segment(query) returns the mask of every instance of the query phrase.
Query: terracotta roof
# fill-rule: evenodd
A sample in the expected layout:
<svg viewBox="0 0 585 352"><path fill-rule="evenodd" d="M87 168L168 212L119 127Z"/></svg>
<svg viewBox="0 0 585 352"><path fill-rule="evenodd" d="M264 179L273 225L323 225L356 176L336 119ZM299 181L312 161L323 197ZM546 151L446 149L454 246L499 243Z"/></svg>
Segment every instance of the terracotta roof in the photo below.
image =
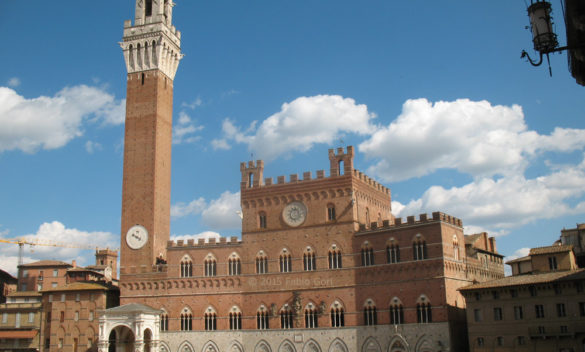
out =
<svg viewBox="0 0 585 352"><path fill-rule="evenodd" d="M506 262L506 264L510 264L520 262L526 261L530 261L531 259L531 257L529 256L525 256L523 257L517 258Z"/></svg>
<svg viewBox="0 0 585 352"><path fill-rule="evenodd" d="M132 303L112 308L106 310L106 314L110 314L112 313L116 314L135 313L149 313L160 314L162 311L151 307L146 305L135 303Z"/></svg>
<svg viewBox="0 0 585 352"><path fill-rule="evenodd" d="M38 331L36 330L12 330L10 331L0 331L0 338L5 339L31 339L35 337L38 333Z"/></svg>
<svg viewBox="0 0 585 352"><path fill-rule="evenodd" d="M20 291L16 292L11 292L6 295L8 297L28 297L41 296L41 293L36 291Z"/></svg>
<svg viewBox="0 0 585 352"><path fill-rule="evenodd" d="M54 288L50 288L42 291L45 292L51 292L72 291L95 290L108 290L108 287L101 284L96 283L78 282L73 283L65 285Z"/></svg>
<svg viewBox="0 0 585 352"><path fill-rule="evenodd" d="M554 245L556 246L552 246L533 248L531 249L529 255L537 255L548 254L566 252L570 251L573 249L573 245Z"/></svg>
<svg viewBox="0 0 585 352"><path fill-rule="evenodd" d="M552 272L511 276L500 279L471 285L458 289L461 291L466 291L479 289L496 288L510 286L518 286L538 284L545 283L549 283L557 281L578 280L585 280L585 269L579 269L577 270Z"/></svg>
<svg viewBox="0 0 585 352"><path fill-rule="evenodd" d="M68 263L60 261L52 260L41 260L43 261L39 261L31 263L19 265L19 267L33 267L62 266L67 266L72 267L72 265Z"/></svg>

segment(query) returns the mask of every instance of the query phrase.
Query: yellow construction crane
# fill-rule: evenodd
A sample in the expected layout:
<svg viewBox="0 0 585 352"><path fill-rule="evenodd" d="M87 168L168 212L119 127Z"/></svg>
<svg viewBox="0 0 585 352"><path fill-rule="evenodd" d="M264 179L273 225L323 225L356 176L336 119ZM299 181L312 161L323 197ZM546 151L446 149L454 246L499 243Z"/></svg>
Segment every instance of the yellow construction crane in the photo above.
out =
<svg viewBox="0 0 585 352"><path fill-rule="evenodd" d="M17 244L19 245L19 260L18 262L19 266L23 264L24 250L24 245L35 246L44 246L66 248L91 249L99 250L104 249L94 245L88 245L56 242L45 240L30 240L22 238L18 239L0 239L0 243ZM117 250L116 248L112 250Z"/></svg>

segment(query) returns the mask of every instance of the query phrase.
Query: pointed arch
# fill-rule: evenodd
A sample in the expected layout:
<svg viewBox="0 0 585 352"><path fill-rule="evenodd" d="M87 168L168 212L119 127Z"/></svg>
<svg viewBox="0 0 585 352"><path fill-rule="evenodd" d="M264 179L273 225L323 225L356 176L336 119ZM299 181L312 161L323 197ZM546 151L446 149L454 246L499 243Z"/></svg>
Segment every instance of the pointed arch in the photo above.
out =
<svg viewBox="0 0 585 352"><path fill-rule="evenodd" d="M427 251L427 247L425 238L419 233L414 236L412 244L413 252L413 260L422 260L427 259L428 256Z"/></svg>
<svg viewBox="0 0 585 352"><path fill-rule="evenodd" d="M268 259L266 254L265 251L261 250L256 254L255 265L256 263L256 273L259 274L264 274L268 272Z"/></svg>
<svg viewBox="0 0 585 352"><path fill-rule="evenodd" d="M265 330L270 328L269 324L270 318L270 314L268 308L263 304L261 304L257 310L256 315L257 329L261 330Z"/></svg>
<svg viewBox="0 0 585 352"><path fill-rule="evenodd" d="M328 352L349 352L349 349L348 349L346 344L339 338L336 338L330 345Z"/></svg>
<svg viewBox="0 0 585 352"><path fill-rule="evenodd" d="M404 324L404 310L402 302L399 298L395 296L391 299L389 307L390 320L390 324L396 325L403 324Z"/></svg>
<svg viewBox="0 0 585 352"><path fill-rule="evenodd" d="M367 338L362 346L362 352L381 352L381 348L379 343L376 338L375 338L371 336Z"/></svg>
<svg viewBox="0 0 585 352"><path fill-rule="evenodd" d="M329 269L338 269L342 268L342 255L341 250L337 244L333 243L330 247L328 251L328 257Z"/></svg>
<svg viewBox="0 0 585 352"><path fill-rule="evenodd" d="M160 317L160 331L168 331L168 324L169 318L168 313L164 307L162 307L161 310L162 311Z"/></svg>
<svg viewBox="0 0 585 352"><path fill-rule="evenodd" d="M364 302L363 312L364 316L364 325L370 326L377 325L378 321L377 316L377 311L375 302L370 298Z"/></svg>
<svg viewBox="0 0 585 352"><path fill-rule="evenodd" d="M191 309L188 307L184 307L181 311L180 315L181 327L181 331L191 331L192 329L192 325L193 315Z"/></svg>
<svg viewBox="0 0 585 352"><path fill-rule="evenodd" d="M215 342L211 341L207 341L203 347L201 351L204 352L218 352L220 351L218 347Z"/></svg>
<svg viewBox="0 0 585 352"><path fill-rule="evenodd" d="M303 348L303 352L320 352L322 351L320 345L314 339L310 339L304 344Z"/></svg>
<svg viewBox="0 0 585 352"><path fill-rule="evenodd" d="M317 305L310 301L305 307L304 310L304 314L305 328L318 328L318 321L319 311L317 307Z"/></svg>
<svg viewBox="0 0 585 352"><path fill-rule="evenodd" d="M361 260L362 266L371 266L375 264L374 255L374 250L372 246L369 241L366 241L362 244L361 249Z"/></svg>
<svg viewBox="0 0 585 352"><path fill-rule="evenodd" d="M178 351L179 352L195 352L195 350L192 344L188 341L183 341L180 345ZM166 345L167 351L171 351L170 350L168 347L168 345Z"/></svg>
<svg viewBox="0 0 585 352"><path fill-rule="evenodd" d="M387 263L391 264L400 262L400 248L398 242L399 241L396 241L394 237L392 237L387 241L386 246L386 255Z"/></svg>
<svg viewBox="0 0 585 352"><path fill-rule="evenodd" d="M244 350L243 345L239 342L235 340L233 340L230 344L230 349L229 347L228 352L244 352Z"/></svg>
<svg viewBox="0 0 585 352"><path fill-rule="evenodd" d="M292 264L291 253L286 247L281 250L280 254L279 259L280 272L291 272L292 270Z"/></svg>
<svg viewBox="0 0 585 352"><path fill-rule="evenodd" d="M403 336L399 335L395 335L391 338L390 342L388 352L406 352L409 350L409 346L406 340Z"/></svg>
<svg viewBox="0 0 585 352"><path fill-rule="evenodd" d="M170 348L167 343L163 341L159 341L159 352L171 352ZM179 351L181 352L180 348ZM183 343L185 343L184 341Z"/></svg>
<svg viewBox="0 0 585 352"><path fill-rule="evenodd" d="M217 330L217 313L214 307L210 306L208 306L205 311L204 314L205 330L208 331L213 331Z"/></svg>
<svg viewBox="0 0 585 352"><path fill-rule="evenodd" d="M228 275L233 276L242 274L241 273L241 259L239 255L235 252L232 252L228 258Z"/></svg>
<svg viewBox="0 0 585 352"><path fill-rule="evenodd" d="M180 265L180 277L192 277L193 275L193 261L191 257L187 254L184 254L181 260Z"/></svg>
<svg viewBox="0 0 585 352"><path fill-rule="evenodd" d="M331 327L341 327L345 326L344 313L344 307L342 303L340 301L336 300L331 304L330 309L330 315Z"/></svg>
<svg viewBox="0 0 585 352"><path fill-rule="evenodd" d="M215 256L211 253L208 253L205 258L204 263L204 273L206 277L212 277L217 275L217 260Z"/></svg>
<svg viewBox="0 0 585 352"><path fill-rule="evenodd" d="M229 329L232 330L241 330L242 328L242 312L240 308L235 305L230 308L230 309L228 313L229 321Z"/></svg>
<svg viewBox="0 0 585 352"><path fill-rule="evenodd" d="M254 352L272 352L272 350L270 346L265 340L260 340L256 345L254 349Z"/></svg>
<svg viewBox="0 0 585 352"><path fill-rule="evenodd" d="M296 349L291 341L287 339L285 339L280 345L278 351L279 352L296 352Z"/></svg>
<svg viewBox="0 0 585 352"><path fill-rule="evenodd" d="M303 252L303 267L304 271L312 271L316 270L316 257L314 249L310 246L307 246Z"/></svg>
<svg viewBox="0 0 585 352"><path fill-rule="evenodd" d="M431 340L428 336L424 335L422 335L418 340L415 346L414 352L433 352Z"/></svg>

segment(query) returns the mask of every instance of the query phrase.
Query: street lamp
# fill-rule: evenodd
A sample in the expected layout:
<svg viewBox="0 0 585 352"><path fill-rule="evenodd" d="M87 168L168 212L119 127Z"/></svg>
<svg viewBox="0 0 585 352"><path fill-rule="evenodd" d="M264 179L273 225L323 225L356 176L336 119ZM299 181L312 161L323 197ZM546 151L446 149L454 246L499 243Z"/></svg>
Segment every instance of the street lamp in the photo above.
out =
<svg viewBox="0 0 585 352"><path fill-rule="evenodd" d="M531 4L527 9L531 27L533 40L534 50L538 51L540 56L539 61L533 61L525 50L522 51L521 58L527 57L528 61L534 66L540 66L543 61L543 56L546 55L549 68L549 72L552 77L552 72L550 66L549 53L556 52L565 50L569 47L558 47L557 35L553 32L551 14L552 10L551 5L548 1L541 0L537 0L534 2L531 0Z"/></svg>

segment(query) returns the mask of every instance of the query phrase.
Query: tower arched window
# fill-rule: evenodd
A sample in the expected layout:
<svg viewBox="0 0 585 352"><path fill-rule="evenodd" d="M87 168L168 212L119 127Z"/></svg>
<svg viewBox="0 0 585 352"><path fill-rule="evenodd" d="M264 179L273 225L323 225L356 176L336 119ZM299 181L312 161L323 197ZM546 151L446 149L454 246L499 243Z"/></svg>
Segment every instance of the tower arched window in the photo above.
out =
<svg viewBox="0 0 585 352"><path fill-rule="evenodd" d="M319 313L317 308L313 303L309 303L305 308L304 313L305 327L308 328L318 328L318 317Z"/></svg>
<svg viewBox="0 0 585 352"><path fill-rule="evenodd" d="M258 213L258 225L259 229L266 229L267 227L267 217L265 212L262 211Z"/></svg>
<svg viewBox="0 0 585 352"><path fill-rule="evenodd" d="M153 8L152 4L152 0L146 0L145 3L145 16L149 17L152 16L152 8Z"/></svg>
<svg viewBox="0 0 585 352"><path fill-rule="evenodd" d="M305 271L312 271L316 270L316 261L315 254L312 248L308 246L303 254L303 267Z"/></svg>
<svg viewBox="0 0 585 352"><path fill-rule="evenodd" d="M333 327L342 327L345 325L344 318L344 311L343 307L340 303L336 301L337 302L333 303L330 309L330 313L331 325Z"/></svg>
<svg viewBox="0 0 585 352"><path fill-rule="evenodd" d="M216 312L212 307L208 307L205 312L204 315L204 320L205 330L208 331L213 331L217 330L217 316Z"/></svg>
<svg viewBox="0 0 585 352"><path fill-rule="evenodd" d="M377 324L377 312L375 304L371 299L368 299L365 304L364 307L364 324L368 326L378 325Z"/></svg>
<svg viewBox="0 0 585 352"><path fill-rule="evenodd" d="M291 256L288 250L284 248L281 252L279 260L280 272L291 272L292 270L292 263Z"/></svg>
<svg viewBox="0 0 585 352"><path fill-rule="evenodd" d="M186 255L182 258L180 266L180 277L192 277L193 275L193 264L191 258L187 255Z"/></svg>
<svg viewBox="0 0 585 352"><path fill-rule="evenodd" d="M212 256L214 255L209 254L206 258L204 262L204 268L205 272L204 273L206 277L212 277L217 275L217 263L215 257Z"/></svg>
<svg viewBox="0 0 585 352"><path fill-rule="evenodd" d="M389 310L390 318L390 324L397 325L404 324L404 315L402 302L396 297L394 297L391 302Z"/></svg>
<svg viewBox="0 0 585 352"><path fill-rule="evenodd" d="M192 329L192 315L191 311L187 308L184 308L181 313L180 317L181 323L181 331L191 331Z"/></svg>
<svg viewBox="0 0 585 352"><path fill-rule="evenodd" d="M420 323L431 323L432 321L432 308L429 300L423 295L417 300L417 322Z"/></svg>
<svg viewBox="0 0 585 352"><path fill-rule="evenodd" d="M328 258L329 268L332 269L338 269L342 268L342 256L341 251L335 244L330 247L330 248L328 252Z"/></svg>
<svg viewBox="0 0 585 352"><path fill-rule="evenodd" d="M293 328L293 313L291 307L287 304L286 303L280 311L281 328L284 329L289 329Z"/></svg>
<svg viewBox="0 0 585 352"><path fill-rule="evenodd" d="M387 263L396 263L400 262L400 249L398 244L394 239L390 239L387 244L386 247L386 251Z"/></svg>
<svg viewBox="0 0 585 352"><path fill-rule="evenodd" d="M231 276L240 275L241 273L241 261L239 257L236 253L232 253L228 259L228 274Z"/></svg>
<svg viewBox="0 0 585 352"><path fill-rule="evenodd" d="M256 315L257 329L262 330L269 329L269 313L267 309L263 304L258 310Z"/></svg>
<svg viewBox="0 0 585 352"><path fill-rule="evenodd" d="M160 317L160 331L168 331L168 320L169 322L168 314L164 309L163 312Z"/></svg>
<svg viewBox="0 0 585 352"><path fill-rule="evenodd" d="M413 242L413 259L416 260L422 260L427 259L427 249L426 242L423 237L419 234L417 234Z"/></svg>
<svg viewBox="0 0 585 352"><path fill-rule="evenodd" d="M268 272L268 262L266 254L262 251L260 251L257 255L255 260L256 264L256 273L259 274L264 274Z"/></svg>
<svg viewBox="0 0 585 352"><path fill-rule="evenodd" d="M456 261L460 260L460 252L458 239L456 235L453 235L453 257Z"/></svg>
<svg viewBox="0 0 585 352"><path fill-rule="evenodd" d="M238 307L234 307L230 310L229 315L229 326L230 330L241 330L242 328L242 314Z"/></svg>
<svg viewBox="0 0 585 352"><path fill-rule="evenodd" d="M362 246L361 252L361 256L362 266L371 266L375 264L374 257L374 251L370 243L366 241Z"/></svg>
<svg viewBox="0 0 585 352"><path fill-rule="evenodd" d="M327 205L327 220L330 221L335 221L336 219L336 212L335 205L331 203Z"/></svg>

